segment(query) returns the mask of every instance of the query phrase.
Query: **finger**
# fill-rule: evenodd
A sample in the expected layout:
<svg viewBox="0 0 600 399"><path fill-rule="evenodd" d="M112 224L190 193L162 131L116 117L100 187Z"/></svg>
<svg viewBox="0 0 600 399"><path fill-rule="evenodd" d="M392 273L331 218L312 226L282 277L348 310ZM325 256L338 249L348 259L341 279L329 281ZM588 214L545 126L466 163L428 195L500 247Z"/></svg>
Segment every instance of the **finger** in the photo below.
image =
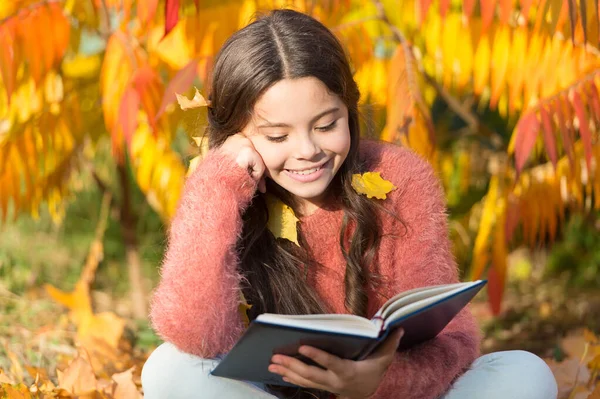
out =
<svg viewBox="0 0 600 399"><path fill-rule="evenodd" d="M317 348L309 346L301 346L299 349L299 353L311 359L328 370L330 370L337 374L341 374L341 372L345 370L346 367L345 360Z"/></svg>
<svg viewBox="0 0 600 399"><path fill-rule="evenodd" d="M374 357L378 357L390 355L393 355L397 349L404 334L404 330L402 328L398 328L392 332L384 341L380 346L370 357L370 358Z"/></svg>
<svg viewBox="0 0 600 399"><path fill-rule="evenodd" d="M269 367L269 371L274 365L276 370L285 371L289 374L285 377L292 373L302 378L317 384L328 385L331 374L327 371L315 366L310 366L298 359L292 357L279 355L275 355L272 359L273 364ZM277 366L283 366L280 368Z"/></svg>
<svg viewBox="0 0 600 399"><path fill-rule="evenodd" d="M281 375L284 381L303 387L308 388L314 388L329 391L332 389L327 386L316 382L304 377L293 371L281 365L275 365L273 364L269 366L269 371L277 374Z"/></svg>
<svg viewBox="0 0 600 399"><path fill-rule="evenodd" d="M252 170L251 169L251 174L253 179L258 182L263 177L265 170L264 164L263 163L258 154L257 154L253 160L251 162L250 166Z"/></svg>

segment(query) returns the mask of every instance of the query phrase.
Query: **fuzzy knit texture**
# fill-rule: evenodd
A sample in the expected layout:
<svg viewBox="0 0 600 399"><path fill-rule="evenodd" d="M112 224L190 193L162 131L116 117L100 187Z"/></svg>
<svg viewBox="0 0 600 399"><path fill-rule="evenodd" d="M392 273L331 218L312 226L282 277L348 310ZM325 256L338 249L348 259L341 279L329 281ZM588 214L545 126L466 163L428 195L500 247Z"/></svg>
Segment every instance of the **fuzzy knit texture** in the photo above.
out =
<svg viewBox="0 0 600 399"><path fill-rule="evenodd" d="M210 151L195 171L186 181L178 209L170 227L168 245L162 267L161 280L153 295L150 317L154 328L163 339L172 343L185 352L207 358L228 352L243 333L244 327L238 310L240 278L236 246L242 227L241 215L256 193L256 183L232 158L217 151ZM457 269L448 236L446 207L442 187L431 166L411 150L394 145L362 140L359 152L371 171L378 171L397 187L382 203L404 222L405 226L383 211L380 215L383 237L372 271L384 277L377 292L369 292L369 317L373 315L386 299L402 291L429 285L458 282ZM447 390L455 378L464 372L479 355L480 333L476 323L467 306L435 339L396 354L373 398L437 398ZM301 219L299 227L319 266L309 270L307 281L333 313L346 313L344 283L345 263L338 241L343 212L337 204L330 204Z"/></svg>

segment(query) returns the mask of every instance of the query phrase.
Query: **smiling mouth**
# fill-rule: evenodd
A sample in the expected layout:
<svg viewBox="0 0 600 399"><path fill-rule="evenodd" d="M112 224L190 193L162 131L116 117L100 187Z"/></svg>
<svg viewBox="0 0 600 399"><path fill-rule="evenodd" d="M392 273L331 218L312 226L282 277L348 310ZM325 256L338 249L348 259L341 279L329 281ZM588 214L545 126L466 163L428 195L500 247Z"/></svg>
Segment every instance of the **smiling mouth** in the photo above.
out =
<svg viewBox="0 0 600 399"><path fill-rule="evenodd" d="M328 161L321 165L317 167L309 169L300 170L296 170L284 169L288 172L293 174L302 175L309 175L317 172L323 168L329 161L328 159Z"/></svg>

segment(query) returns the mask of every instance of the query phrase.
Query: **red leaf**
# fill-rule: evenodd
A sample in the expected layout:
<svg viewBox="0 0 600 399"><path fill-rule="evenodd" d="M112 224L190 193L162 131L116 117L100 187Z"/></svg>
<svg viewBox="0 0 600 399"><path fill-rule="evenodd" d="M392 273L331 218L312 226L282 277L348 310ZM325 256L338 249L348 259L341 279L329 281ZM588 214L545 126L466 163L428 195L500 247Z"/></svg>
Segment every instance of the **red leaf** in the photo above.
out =
<svg viewBox="0 0 600 399"><path fill-rule="evenodd" d="M166 36L176 25L178 21L179 17L180 0L166 0L165 5L165 32L164 36Z"/></svg>
<svg viewBox="0 0 600 399"><path fill-rule="evenodd" d="M574 162L573 145L569 131L570 127L567 123L568 116L566 112L562 97L559 97L557 101L553 102L554 109L556 114L558 118L558 127L561 134L562 139L564 148L569 160L569 162L572 166Z"/></svg>
<svg viewBox="0 0 600 399"><path fill-rule="evenodd" d="M530 112L522 116L515 129L517 136L515 146L515 159L517 172L518 174L522 171L523 167L529 156L535 144L539 128L539 122L535 113Z"/></svg>
<svg viewBox="0 0 600 399"><path fill-rule="evenodd" d="M182 93L188 90L192 84L196 76L197 60L193 60L181 69L169 83L166 89L158 112L155 118L158 119L162 114L168 105L175 101L176 98L175 93Z"/></svg>
<svg viewBox="0 0 600 399"><path fill-rule="evenodd" d="M547 153L555 169L556 168L557 162L557 152L555 138L553 132L553 126L551 117L548 111L545 107L541 107L540 111L541 115L543 130L543 137Z"/></svg>
<svg viewBox="0 0 600 399"><path fill-rule="evenodd" d="M511 240L520 218L520 208L518 203L509 202L507 205L505 227L505 239L508 244Z"/></svg>
<svg viewBox="0 0 600 399"><path fill-rule="evenodd" d="M444 19L448 13L450 8L451 2L450 0L440 0L439 10L440 16L441 14L442 19Z"/></svg>
<svg viewBox="0 0 600 399"><path fill-rule="evenodd" d="M600 128L600 97L595 83L592 81L586 85L586 91L590 99L592 115L591 116L596 123L597 129Z"/></svg>
<svg viewBox="0 0 600 399"><path fill-rule="evenodd" d="M8 104L10 104L12 94L15 88L16 74L15 56L14 51L15 46L14 39L15 34L14 27L15 23L13 19L10 19L2 25L0 25L0 71L7 94Z"/></svg>
<svg viewBox="0 0 600 399"><path fill-rule="evenodd" d="M493 19L497 0L480 0L480 4L482 24L482 34L485 33L491 24Z"/></svg>
<svg viewBox="0 0 600 399"><path fill-rule="evenodd" d="M496 269L493 264L488 273L488 295L489 301L492 311L493 315L498 315L501 310L501 304L503 295L504 287L504 278Z"/></svg>
<svg viewBox="0 0 600 399"><path fill-rule="evenodd" d="M198 12L200 11L200 5L199 0L194 0L195 5L197 13Z"/></svg>
<svg viewBox="0 0 600 399"><path fill-rule="evenodd" d="M580 95L577 90L573 90L573 105L577 117L579 122L579 127L580 135L584 145L584 151L586 159L586 163L588 171L591 171L592 145L592 134L589 127L589 123L586 115L584 105Z"/></svg>
<svg viewBox="0 0 600 399"><path fill-rule="evenodd" d="M463 9L464 15L468 18L470 18L473 13L475 6L475 0L464 0L463 5Z"/></svg>
<svg viewBox="0 0 600 399"><path fill-rule="evenodd" d="M513 0L500 0L500 19L503 24L507 24L509 21L513 10L512 3L513 5Z"/></svg>
<svg viewBox="0 0 600 399"><path fill-rule="evenodd" d="M147 26L154 18L156 14L158 6L158 0L145 0L137 2L137 14L138 18L143 26Z"/></svg>
<svg viewBox="0 0 600 399"><path fill-rule="evenodd" d="M137 91L133 87L129 87L125 91L121 99L119 110L118 122L122 128L123 134L128 147L130 146L132 136L138 125L138 114L140 103L140 97ZM113 131L117 131L117 129L113 129Z"/></svg>

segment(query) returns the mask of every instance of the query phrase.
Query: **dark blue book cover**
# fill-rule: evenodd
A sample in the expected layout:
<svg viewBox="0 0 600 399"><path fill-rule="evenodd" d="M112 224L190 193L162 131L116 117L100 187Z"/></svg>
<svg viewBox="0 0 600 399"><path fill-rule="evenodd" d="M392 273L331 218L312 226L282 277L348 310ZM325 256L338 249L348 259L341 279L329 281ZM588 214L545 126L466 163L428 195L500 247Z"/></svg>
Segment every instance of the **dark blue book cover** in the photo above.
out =
<svg viewBox="0 0 600 399"><path fill-rule="evenodd" d="M244 334L228 354L210 374L217 376L276 385L290 385L282 380L280 376L269 372L270 359L275 354L282 354L298 358L309 364L314 364L311 360L298 354L298 348L303 345L313 346L342 358L358 360L367 357L387 336L393 329L402 327L405 331L398 350L403 350L433 338L440 333L449 322L464 308L487 282L482 280L451 290L448 294L440 295L421 306L417 303L411 305L412 309L397 317L398 311L389 316L387 328L365 319L369 323L369 330L359 331L341 326L336 330L334 322L326 328L292 320L279 323L272 320L262 321L258 318L252 322ZM330 315L334 321L336 315ZM300 323L303 326L293 326Z"/></svg>

